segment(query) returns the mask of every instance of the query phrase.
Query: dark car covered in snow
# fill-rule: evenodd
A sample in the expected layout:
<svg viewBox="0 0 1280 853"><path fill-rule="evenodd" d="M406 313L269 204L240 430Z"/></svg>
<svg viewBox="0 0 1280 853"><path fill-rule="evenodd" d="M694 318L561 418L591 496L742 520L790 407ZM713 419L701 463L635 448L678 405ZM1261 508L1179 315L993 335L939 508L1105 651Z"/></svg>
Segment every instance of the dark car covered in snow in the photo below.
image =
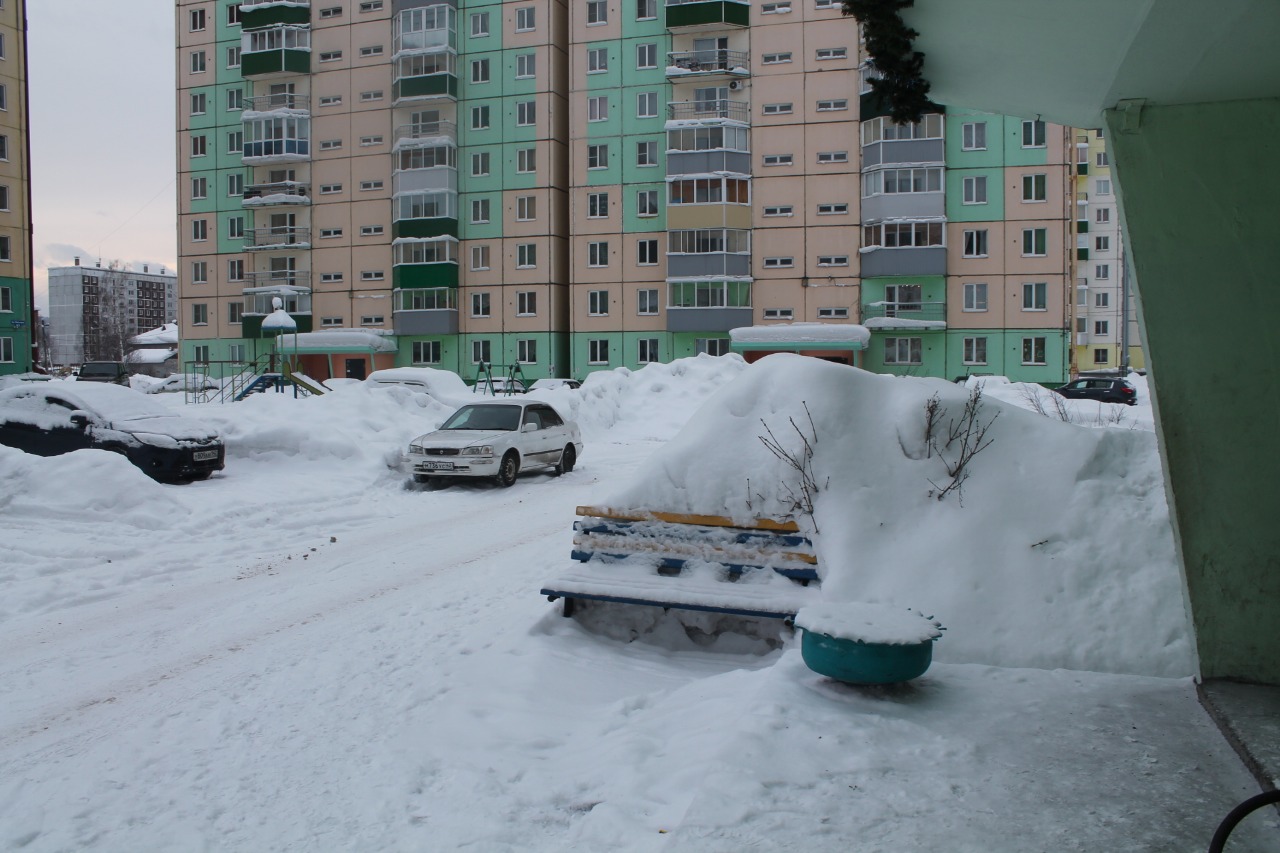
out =
<svg viewBox="0 0 1280 853"><path fill-rule="evenodd" d="M0 390L0 444L47 457L83 449L100 449L119 453L154 479L170 481L203 480L225 466L225 446L219 433L211 427L179 413L131 389L110 384L51 382Z"/></svg>

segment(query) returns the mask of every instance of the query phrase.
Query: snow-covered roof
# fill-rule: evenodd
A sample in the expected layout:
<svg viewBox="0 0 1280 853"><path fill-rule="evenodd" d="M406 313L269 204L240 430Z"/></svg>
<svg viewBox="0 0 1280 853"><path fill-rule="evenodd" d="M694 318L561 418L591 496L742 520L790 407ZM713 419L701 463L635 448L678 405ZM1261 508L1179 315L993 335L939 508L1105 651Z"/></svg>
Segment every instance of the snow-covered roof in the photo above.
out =
<svg viewBox="0 0 1280 853"><path fill-rule="evenodd" d="M177 350L173 348L149 348L130 351L125 357L126 362L132 364L160 364L177 356Z"/></svg>
<svg viewBox="0 0 1280 853"><path fill-rule="evenodd" d="M877 317L875 318L866 318L862 321L867 328L872 329L913 328L915 329L930 330L946 329L946 321L919 320L900 317Z"/></svg>
<svg viewBox="0 0 1280 853"><path fill-rule="evenodd" d="M166 323L160 327L137 335L131 338L129 344L137 346L153 346L176 345L180 339L177 323Z"/></svg>
<svg viewBox="0 0 1280 853"><path fill-rule="evenodd" d="M322 352L344 350L356 350L376 352L397 352L397 345L385 335L375 331L359 329L327 329L327 330L277 336L276 343L280 349L295 350L301 352Z"/></svg>
<svg viewBox="0 0 1280 853"><path fill-rule="evenodd" d="M843 344L864 349L870 340L870 332L864 325L840 323L798 322L755 326L732 329L729 334L734 344L812 343L820 345Z"/></svg>

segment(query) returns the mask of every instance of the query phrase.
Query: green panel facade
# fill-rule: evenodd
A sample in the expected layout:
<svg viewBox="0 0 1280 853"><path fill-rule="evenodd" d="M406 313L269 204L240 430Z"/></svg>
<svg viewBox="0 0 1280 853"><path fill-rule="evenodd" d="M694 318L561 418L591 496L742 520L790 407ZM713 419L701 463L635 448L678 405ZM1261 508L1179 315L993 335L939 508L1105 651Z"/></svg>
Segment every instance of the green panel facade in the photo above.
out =
<svg viewBox="0 0 1280 853"><path fill-rule="evenodd" d="M5 339L5 343L0 345L0 375L28 372L32 370L31 348L32 342L30 322L31 316L32 282L26 279L8 276L0 276L0 288L6 292L4 310L0 310L0 339Z"/></svg>
<svg viewBox="0 0 1280 853"><path fill-rule="evenodd" d="M310 23L310 10L307 6L268 5L259 8L241 11L241 27L246 30L282 25L300 25Z"/></svg>
<svg viewBox="0 0 1280 853"><path fill-rule="evenodd" d="M241 74L245 77L279 73L308 74L310 69L310 51L291 49L278 49L245 54L242 57Z"/></svg>
<svg viewBox="0 0 1280 853"><path fill-rule="evenodd" d="M459 282L459 266L453 263L432 263L426 264L401 265L393 267L393 285L395 289L412 288L457 287Z"/></svg>
<svg viewBox="0 0 1280 853"><path fill-rule="evenodd" d="M458 88L457 77L451 74L440 73L415 77L406 77L393 82L393 99L428 97L457 97Z"/></svg>
<svg viewBox="0 0 1280 853"><path fill-rule="evenodd" d="M707 25L749 26L750 7L746 4L724 0L704 0L704 2L688 2L673 6L665 6L665 25L670 29Z"/></svg>
<svg viewBox="0 0 1280 853"><path fill-rule="evenodd" d="M946 213L948 221L957 222L1000 221L1005 218L1004 189L1004 170L1000 168L961 168L949 167L946 172ZM985 199L976 203L966 203L965 187L984 180Z"/></svg>
<svg viewBox="0 0 1280 853"><path fill-rule="evenodd" d="M405 237L426 238L441 236L458 236L458 220L453 218L437 217L433 218L399 220L393 223L393 238Z"/></svg>

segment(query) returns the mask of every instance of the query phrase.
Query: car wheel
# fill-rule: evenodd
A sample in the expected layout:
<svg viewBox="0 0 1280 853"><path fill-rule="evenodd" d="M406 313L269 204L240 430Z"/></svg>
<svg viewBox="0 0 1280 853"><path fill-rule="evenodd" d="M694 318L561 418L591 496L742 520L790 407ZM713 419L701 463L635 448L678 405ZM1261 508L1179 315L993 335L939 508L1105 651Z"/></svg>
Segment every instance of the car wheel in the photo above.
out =
<svg viewBox="0 0 1280 853"><path fill-rule="evenodd" d="M514 452L509 452L502 459L496 479L498 484L503 487L509 487L515 483L519 467L517 456Z"/></svg>
<svg viewBox="0 0 1280 853"><path fill-rule="evenodd" d="M568 444L565 448L559 461L554 470L555 475L558 476L572 471L576 461L576 452L573 444Z"/></svg>

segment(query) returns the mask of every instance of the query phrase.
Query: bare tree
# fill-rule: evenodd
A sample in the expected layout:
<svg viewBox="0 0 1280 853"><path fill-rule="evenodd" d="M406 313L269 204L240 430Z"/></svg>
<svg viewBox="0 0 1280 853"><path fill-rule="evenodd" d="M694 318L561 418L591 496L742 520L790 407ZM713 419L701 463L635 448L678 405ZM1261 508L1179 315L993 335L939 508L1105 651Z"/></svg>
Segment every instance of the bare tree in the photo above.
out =
<svg viewBox="0 0 1280 853"><path fill-rule="evenodd" d="M113 261L106 267L85 276L83 288L84 361L123 361L131 337L137 333L134 310L129 305L129 289L127 272L119 261Z"/></svg>

